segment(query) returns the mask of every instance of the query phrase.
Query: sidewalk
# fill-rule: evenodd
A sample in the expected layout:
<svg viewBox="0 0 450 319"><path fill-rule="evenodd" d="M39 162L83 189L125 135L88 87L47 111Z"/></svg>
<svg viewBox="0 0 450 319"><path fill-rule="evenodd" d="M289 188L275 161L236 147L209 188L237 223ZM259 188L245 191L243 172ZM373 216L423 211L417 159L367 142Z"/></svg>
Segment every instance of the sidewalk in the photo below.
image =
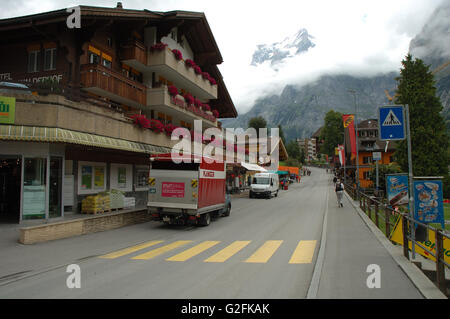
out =
<svg viewBox="0 0 450 319"><path fill-rule="evenodd" d="M401 247L393 245L360 210L357 202L355 202L346 194L343 201L344 208L338 208L335 192L330 182L326 216L324 222L325 231L323 236L316 267L321 268L320 275L312 279L317 281L316 298L372 299L397 299L446 298L430 280L414 265L403 256ZM373 277L373 270L367 273L368 265L378 265L380 270L380 288L368 288L367 283L369 276Z"/></svg>

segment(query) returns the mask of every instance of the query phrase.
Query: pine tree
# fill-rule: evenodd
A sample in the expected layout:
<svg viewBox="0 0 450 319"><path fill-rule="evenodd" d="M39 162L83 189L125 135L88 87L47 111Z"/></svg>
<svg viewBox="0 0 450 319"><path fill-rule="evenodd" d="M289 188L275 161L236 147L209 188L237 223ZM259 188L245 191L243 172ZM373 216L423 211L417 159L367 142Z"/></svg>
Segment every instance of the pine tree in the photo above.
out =
<svg viewBox="0 0 450 319"><path fill-rule="evenodd" d="M434 79L428 67L421 59L413 59L409 53L402 62L403 67L400 71L400 76L396 79L398 83L396 104L403 105L408 104L409 108L410 129L412 150L413 172L413 176L444 176L448 182L448 167L449 161L447 155L447 150L449 143L445 122L440 113L443 109L440 101L436 94L436 89ZM407 140L404 140L399 143L395 154L397 162L404 172L408 172ZM444 197L449 197L449 186L444 179Z"/></svg>

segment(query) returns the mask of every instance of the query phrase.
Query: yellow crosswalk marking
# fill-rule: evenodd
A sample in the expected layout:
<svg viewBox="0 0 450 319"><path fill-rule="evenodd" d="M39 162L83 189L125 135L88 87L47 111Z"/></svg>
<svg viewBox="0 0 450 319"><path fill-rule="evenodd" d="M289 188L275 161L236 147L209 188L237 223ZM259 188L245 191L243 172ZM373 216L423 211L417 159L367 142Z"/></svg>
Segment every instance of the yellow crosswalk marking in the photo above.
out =
<svg viewBox="0 0 450 319"><path fill-rule="evenodd" d="M300 241L289 262L291 264L300 264L311 263L313 258L315 248L316 244L316 240L304 240Z"/></svg>
<svg viewBox="0 0 450 319"><path fill-rule="evenodd" d="M172 250L192 242L192 241L188 240L190 241L177 241L173 243L160 247L142 254L134 257L130 259L137 260L147 260L155 257Z"/></svg>
<svg viewBox="0 0 450 319"><path fill-rule="evenodd" d="M264 243L258 250L245 261L247 263L266 263L271 257L283 242L282 240L269 240Z"/></svg>
<svg viewBox="0 0 450 319"><path fill-rule="evenodd" d="M248 245L251 241L236 241L231 244L218 252L212 256L204 260L204 262L224 262L238 252Z"/></svg>
<svg viewBox="0 0 450 319"><path fill-rule="evenodd" d="M134 246L127 248L114 252L101 256L98 258L111 259L112 259L120 257L140 250L149 247L159 244L160 243L164 241L150 241L145 243L144 243Z"/></svg>
<svg viewBox="0 0 450 319"><path fill-rule="evenodd" d="M210 248L219 243L221 242L219 241L205 241L174 256L167 259L165 260L170 261L185 261L197 255Z"/></svg>

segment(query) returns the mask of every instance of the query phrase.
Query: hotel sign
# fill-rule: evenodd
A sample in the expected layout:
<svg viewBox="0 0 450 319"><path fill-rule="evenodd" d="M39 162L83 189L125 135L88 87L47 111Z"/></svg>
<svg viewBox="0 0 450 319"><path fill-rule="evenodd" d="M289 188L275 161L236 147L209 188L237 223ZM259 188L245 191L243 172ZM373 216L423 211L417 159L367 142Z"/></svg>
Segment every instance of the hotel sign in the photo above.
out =
<svg viewBox="0 0 450 319"><path fill-rule="evenodd" d="M6 97L0 96L0 124L14 124L15 120L15 102L16 102L15 98L11 97Z"/></svg>

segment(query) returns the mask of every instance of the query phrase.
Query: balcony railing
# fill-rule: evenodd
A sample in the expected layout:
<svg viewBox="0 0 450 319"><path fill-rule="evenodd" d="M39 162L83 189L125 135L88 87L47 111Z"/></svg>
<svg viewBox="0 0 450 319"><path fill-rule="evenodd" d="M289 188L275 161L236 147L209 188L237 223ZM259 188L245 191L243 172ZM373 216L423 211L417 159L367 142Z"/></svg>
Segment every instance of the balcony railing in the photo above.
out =
<svg viewBox="0 0 450 319"><path fill-rule="evenodd" d="M94 64L86 64L81 66L81 84L84 90L103 96L115 101L137 107L141 107L146 104L146 87L142 84L127 78L120 73L100 65Z"/></svg>
<svg viewBox="0 0 450 319"><path fill-rule="evenodd" d="M189 122L193 122L193 120L202 120L206 126L213 127L217 125L217 119L210 113L204 111L192 105L187 105L183 97L179 96L174 97L169 94L166 86L162 86L161 88L148 89L147 96L147 107L151 110L164 113L168 115L171 115L179 119Z"/></svg>

